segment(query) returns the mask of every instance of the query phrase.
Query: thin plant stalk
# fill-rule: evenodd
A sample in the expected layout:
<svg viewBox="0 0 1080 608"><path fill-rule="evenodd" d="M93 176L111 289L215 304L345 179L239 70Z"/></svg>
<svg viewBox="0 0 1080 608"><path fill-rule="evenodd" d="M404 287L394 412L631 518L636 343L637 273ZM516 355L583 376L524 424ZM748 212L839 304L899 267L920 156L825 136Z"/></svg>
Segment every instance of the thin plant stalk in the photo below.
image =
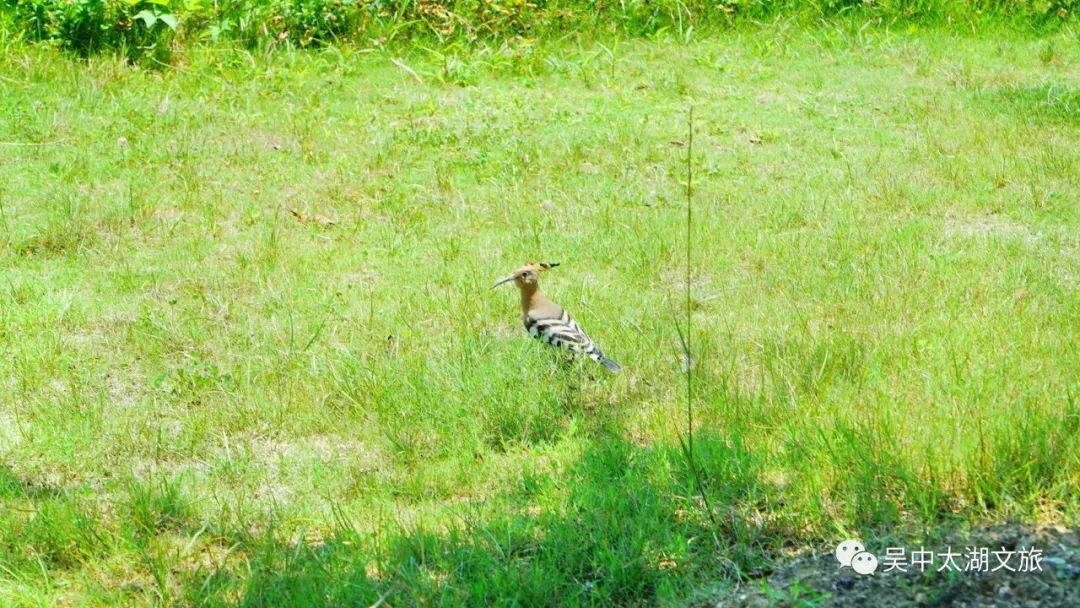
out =
<svg viewBox="0 0 1080 608"><path fill-rule="evenodd" d="M692 202L693 114L693 105L688 108L688 129L686 167L687 171L686 192L686 272L685 295L685 332L676 324L680 339L685 367L686 393L685 409L687 428L686 439L680 438L680 443L694 479L695 485L709 519L716 526L717 522L693 454L693 374L694 362L692 356L692 316L691 299L693 206Z"/></svg>

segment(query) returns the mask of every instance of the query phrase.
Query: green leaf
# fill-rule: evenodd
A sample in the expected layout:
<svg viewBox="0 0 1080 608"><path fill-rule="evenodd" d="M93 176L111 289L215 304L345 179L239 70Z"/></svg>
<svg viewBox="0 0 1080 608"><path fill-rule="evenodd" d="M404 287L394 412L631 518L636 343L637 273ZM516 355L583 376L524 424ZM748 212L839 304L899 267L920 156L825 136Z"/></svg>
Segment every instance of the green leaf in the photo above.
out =
<svg viewBox="0 0 1080 608"><path fill-rule="evenodd" d="M151 28L157 21L157 16L153 12L148 9L144 9L138 13L133 17L133 21L136 20L142 20L147 28Z"/></svg>
<svg viewBox="0 0 1080 608"><path fill-rule="evenodd" d="M174 15L165 13L158 16L159 20L167 25L171 30L176 31L178 24L178 20Z"/></svg>

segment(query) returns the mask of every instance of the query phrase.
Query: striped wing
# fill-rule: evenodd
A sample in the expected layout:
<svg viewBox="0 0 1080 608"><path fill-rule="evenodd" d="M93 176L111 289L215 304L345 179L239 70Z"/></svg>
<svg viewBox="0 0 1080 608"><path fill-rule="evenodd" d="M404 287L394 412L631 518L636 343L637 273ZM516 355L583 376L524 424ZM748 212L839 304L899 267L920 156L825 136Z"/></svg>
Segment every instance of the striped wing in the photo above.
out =
<svg viewBox="0 0 1080 608"><path fill-rule="evenodd" d="M583 331L574 319L563 309L559 317L543 318L536 318L528 316L524 319L525 327L534 338L540 339L551 345L563 348L573 352L602 356L595 344Z"/></svg>
<svg viewBox="0 0 1080 608"><path fill-rule="evenodd" d="M583 331L573 318L564 310L560 310L559 316L543 317L526 316L524 320L525 328L533 337L544 341L550 345L566 349L571 352L583 354L600 363L611 372L619 372L621 368L618 363L606 357L596 345Z"/></svg>

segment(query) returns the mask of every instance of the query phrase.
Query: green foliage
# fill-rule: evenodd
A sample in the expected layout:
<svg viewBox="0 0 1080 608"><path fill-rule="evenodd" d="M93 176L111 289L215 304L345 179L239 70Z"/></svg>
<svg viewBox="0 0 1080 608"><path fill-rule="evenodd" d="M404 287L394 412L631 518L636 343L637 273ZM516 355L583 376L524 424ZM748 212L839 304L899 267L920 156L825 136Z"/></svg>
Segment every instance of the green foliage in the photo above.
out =
<svg viewBox="0 0 1080 608"><path fill-rule="evenodd" d="M178 26L178 21L168 0L4 0L13 13L15 22L29 38L54 42L62 47L84 56L108 49L121 50L133 59L146 55L167 59L169 46Z"/></svg>
<svg viewBox="0 0 1080 608"><path fill-rule="evenodd" d="M132 482L129 491L129 498L125 515L125 522L132 527L135 534L142 536L151 536L165 530L182 528L192 516L192 510L178 482L174 480L161 480L145 482Z"/></svg>
<svg viewBox="0 0 1080 608"><path fill-rule="evenodd" d="M4 562L14 565L32 564L39 560L53 568L73 568L106 553L112 548L114 538L87 501L81 497L57 492L37 497L35 508L28 517L10 519L6 517L0 523L0 557L5 557Z"/></svg>
<svg viewBox="0 0 1080 608"><path fill-rule="evenodd" d="M969 21L987 15L1013 17L1032 24L1058 22L1073 17L1080 0L862 0L718 0L632 0L611 3L575 0L528 2L524 0L164 0L3 0L12 11L13 26L31 39L50 40L83 56L106 49L123 49L131 59L148 54L164 60L179 28L185 37L237 40L251 47L286 44L304 47L345 41L382 43L400 38L445 41L503 40L516 37L560 37L568 31L647 35L670 31L684 38L703 28L726 27L742 19L761 19L787 15L809 19L847 15L892 22L913 20L933 22Z"/></svg>
<svg viewBox="0 0 1080 608"><path fill-rule="evenodd" d="M1057 120L1067 124L1080 125L1080 88L1073 88L1060 84L1040 84L1025 86L1008 86L984 93L984 100L992 108L1025 115L1032 120Z"/></svg>

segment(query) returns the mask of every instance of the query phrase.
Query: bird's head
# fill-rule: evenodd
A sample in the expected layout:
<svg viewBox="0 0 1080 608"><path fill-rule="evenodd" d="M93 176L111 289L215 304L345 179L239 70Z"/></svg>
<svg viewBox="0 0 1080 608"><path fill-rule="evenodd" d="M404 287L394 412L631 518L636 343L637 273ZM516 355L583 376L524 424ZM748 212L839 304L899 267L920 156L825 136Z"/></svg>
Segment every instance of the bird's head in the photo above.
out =
<svg viewBox="0 0 1080 608"><path fill-rule="evenodd" d="M557 262L555 263L529 263L519 268L509 275L501 279L494 284L492 288L494 288L511 281L514 281L518 287L523 289L531 285L535 286L537 284L539 275L542 272L559 265Z"/></svg>

